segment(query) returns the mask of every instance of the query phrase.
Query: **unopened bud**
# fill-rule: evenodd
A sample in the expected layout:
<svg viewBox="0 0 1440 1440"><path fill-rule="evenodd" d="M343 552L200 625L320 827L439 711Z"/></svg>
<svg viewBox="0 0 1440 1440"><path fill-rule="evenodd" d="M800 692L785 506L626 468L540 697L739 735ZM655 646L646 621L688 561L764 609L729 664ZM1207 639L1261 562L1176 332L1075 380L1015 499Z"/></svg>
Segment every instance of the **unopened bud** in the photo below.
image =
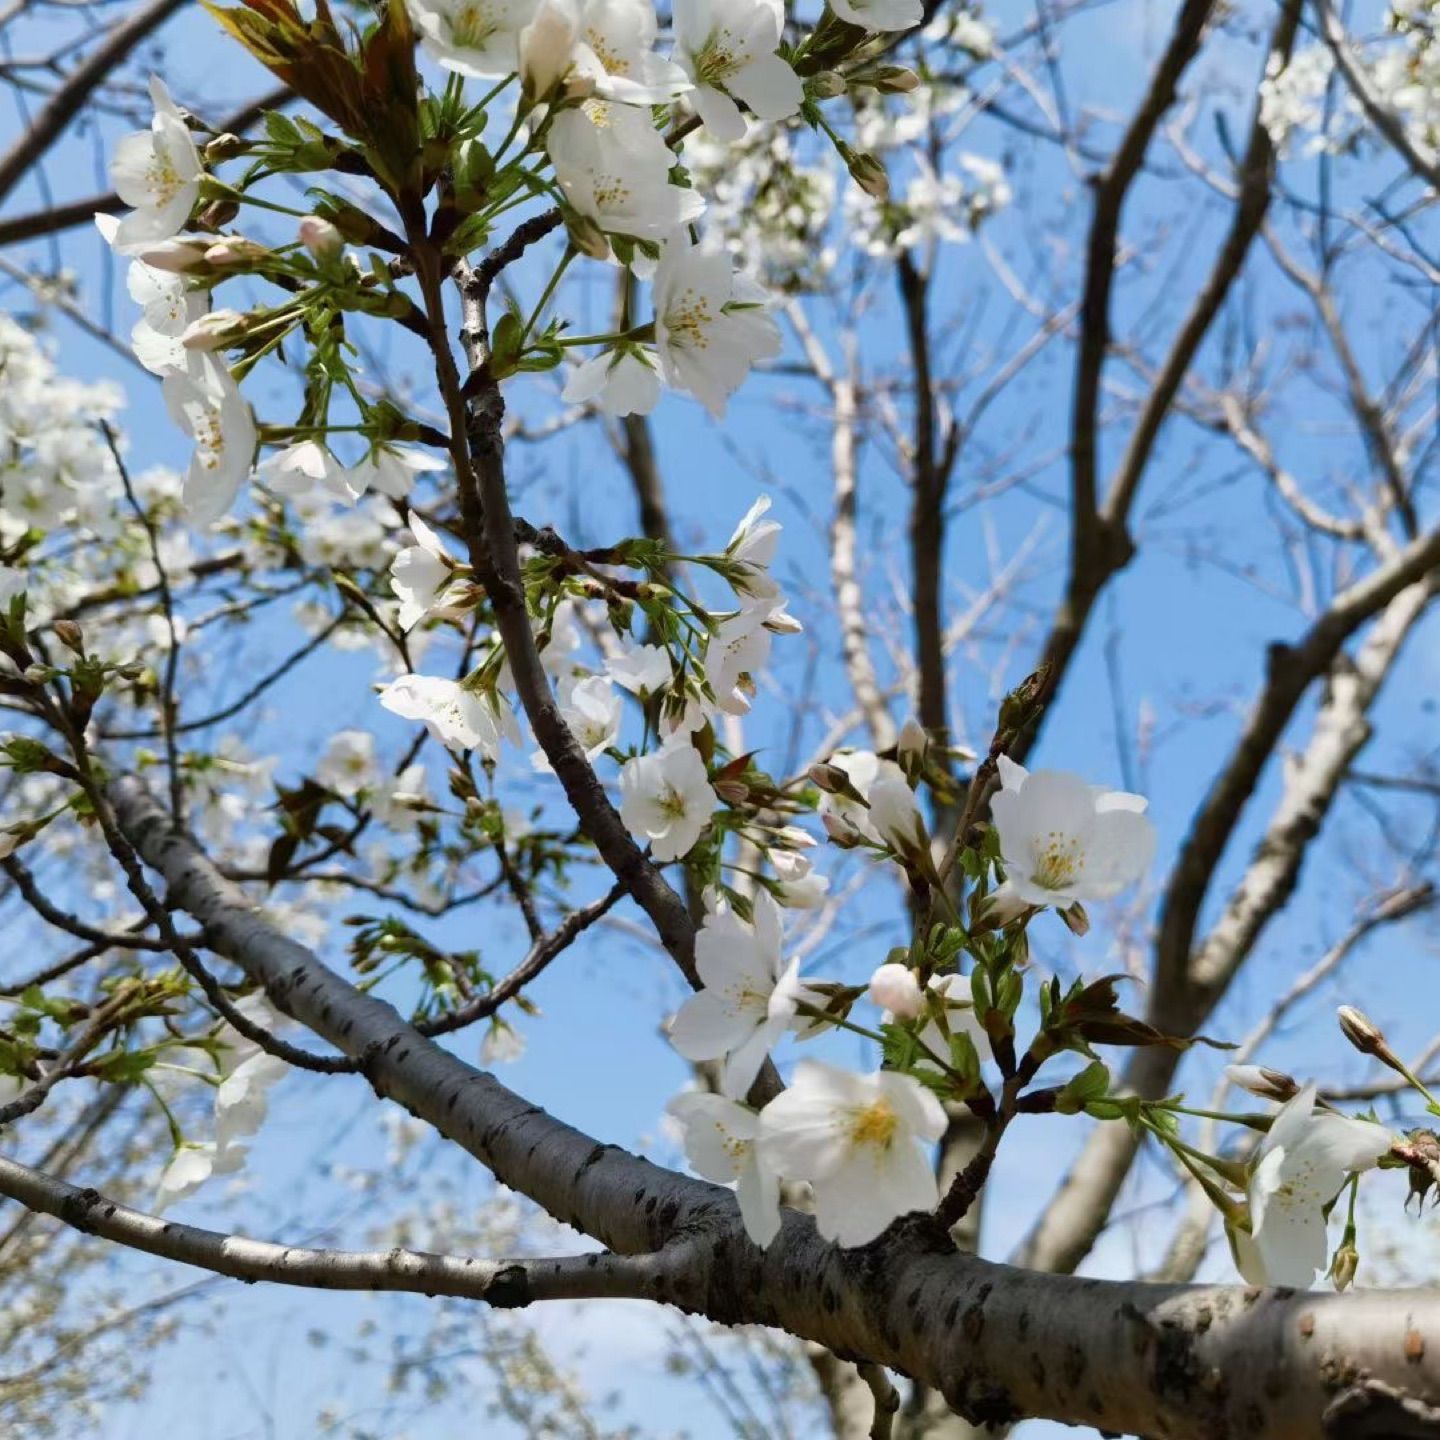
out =
<svg viewBox="0 0 1440 1440"><path fill-rule="evenodd" d="M845 794L853 788L849 777L844 770L835 765L821 762L811 766L808 772L810 780L823 792L829 794Z"/></svg>
<svg viewBox="0 0 1440 1440"><path fill-rule="evenodd" d="M1293 1098L1301 1088L1298 1082L1288 1074L1266 1067L1247 1065L1228 1065L1224 1072L1230 1083L1260 1098L1284 1103Z"/></svg>
<svg viewBox="0 0 1440 1440"><path fill-rule="evenodd" d="M906 720L900 731L897 742L897 760L905 774L913 780L923 769L929 742L928 732L912 717Z"/></svg>
<svg viewBox="0 0 1440 1440"><path fill-rule="evenodd" d="M1340 1246L1335 1253L1329 1273L1337 1292L1344 1292L1353 1281L1359 1264L1359 1253L1353 1242L1346 1240Z"/></svg>
<svg viewBox="0 0 1440 1440"><path fill-rule="evenodd" d="M239 213L239 206L237 202L227 197L221 197L210 202L202 208L196 218L197 226L203 230L219 230L234 220Z"/></svg>
<svg viewBox="0 0 1440 1440"><path fill-rule="evenodd" d="M822 71L806 80L805 89L812 98L821 100L838 97L847 91L847 83L841 75L832 71Z"/></svg>
<svg viewBox="0 0 1440 1440"><path fill-rule="evenodd" d="M270 255L268 248L243 236L229 236L221 239L205 250L204 259L211 267L233 269L253 266Z"/></svg>
<svg viewBox="0 0 1440 1440"><path fill-rule="evenodd" d="M26 682L32 685L42 685L47 683L55 677L56 672L52 667L38 663L33 663L24 670L22 677Z"/></svg>
<svg viewBox="0 0 1440 1440"><path fill-rule="evenodd" d="M138 253L135 257L152 267L169 273L182 274L201 272L209 268L209 252L212 247L211 242L202 238L177 238L161 242Z"/></svg>
<svg viewBox="0 0 1440 1440"><path fill-rule="evenodd" d="M737 805L744 803L749 798L749 788L744 782L735 780L721 780L713 782L712 787L717 795L728 804Z"/></svg>
<svg viewBox="0 0 1440 1440"><path fill-rule="evenodd" d="M1364 1013L1352 1006L1341 1006L1337 1012L1337 1018L1342 1032L1355 1048L1365 1054L1379 1055L1387 1048L1384 1035Z"/></svg>
<svg viewBox="0 0 1440 1440"><path fill-rule="evenodd" d="M888 200L890 191L888 175L884 167L874 156L864 152L855 151L847 146L842 153L852 177L863 190L874 198L883 201Z"/></svg>
<svg viewBox="0 0 1440 1440"><path fill-rule="evenodd" d="M211 166L247 152L249 148L248 143L233 133L225 132L214 137L204 148L204 157L207 167Z"/></svg>
<svg viewBox="0 0 1440 1440"><path fill-rule="evenodd" d="M65 646L78 656L84 656L84 639L82 630L79 624L69 619L58 619L52 624L53 631Z"/></svg>
<svg viewBox="0 0 1440 1440"><path fill-rule="evenodd" d="M222 349L242 339L248 326L246 315L232 309L220 309L200 317L189 325L181 335L181 344L185 349L206 352Z"/></svg>
<svg viewBox="0 0 1440 1440"><path fill-rule="evenodd" d="M608 239L593 218L574 211L567 211L565 218L567 231L576 249L592 258L604 260L610 256L610 247Z"/></svg>
<svg viewBox="0 0 1440 1440"><path fill-rule="evenodd" d="M856 848L861 842L861 838L854 828L841 819L830 813L822 815L822 823L832 844L842 849Z"/></svg>
<svg viewBox="0 0 1440 1440"><path fill-rule="evenodd" d="M918 75L908 67L892 65L882 67L875 72L872 83L876 89L882 93L900 94L913 92L919 88L920 82Z"/></svg>
<svg viewBox="0 0 1440 1440"><path fill-rule="evenodd" d="M875 1004L900 1019L913 1019L919 1016L924 1006L923 993L914 972L903 964L886 963L876 969L869 982L869 996Z"/></svg>
<svg viewBox="0 0 1440 1440"><path fill-rule="evenodd" d="M342 203L325 206L324 215L318 216L332 223L346 241L358 245L370 244L381 228L374 219L356 206Z"/></svg>
<svg viewBox="0 0 1440 1440"><path fill-rule="evenodd" d="M308 215L301 220L298 227L298 237L301 243L312 255L321 260L333 259L340 254L344 244L343 236L333 223L317 215Z"/></svg>
<svg viewBox="0 0 1440 1440"><path fill-rule="evenodd" d="M1078 937L1086 936L1090 928L1090 922L1086 911L1080 902L1075 902L1070 906L1057 912L1069 930Z"/></svg>

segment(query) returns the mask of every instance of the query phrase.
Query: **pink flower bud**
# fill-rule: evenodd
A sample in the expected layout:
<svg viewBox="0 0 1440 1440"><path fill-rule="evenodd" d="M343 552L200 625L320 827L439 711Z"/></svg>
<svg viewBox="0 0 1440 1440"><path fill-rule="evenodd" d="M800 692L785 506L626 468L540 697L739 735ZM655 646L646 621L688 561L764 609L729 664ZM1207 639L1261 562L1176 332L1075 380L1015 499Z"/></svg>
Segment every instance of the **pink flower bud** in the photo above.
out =
<svg viewBox="0 0 1440 1440"><path fill-rule="evenodd" d="M335 225L320 216L308 215L301 220L298 227L298 237L302 245L319 260L332 259L340 254L344 241Z"/></svg>

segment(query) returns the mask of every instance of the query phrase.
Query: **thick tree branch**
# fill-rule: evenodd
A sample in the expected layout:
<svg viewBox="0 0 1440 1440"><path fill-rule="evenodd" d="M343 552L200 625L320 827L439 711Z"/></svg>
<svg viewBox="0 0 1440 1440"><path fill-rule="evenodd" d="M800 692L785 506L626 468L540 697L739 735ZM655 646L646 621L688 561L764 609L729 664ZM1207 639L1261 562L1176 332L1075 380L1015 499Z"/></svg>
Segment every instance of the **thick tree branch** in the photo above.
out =
<svg viewBox="0 0 1440 1440"><path fill-rule="evenodd" d="M269 926L133 777L120 777L109 787L116 814L142 855L166 879L171 899L204 925L216 948L233 959L304 1025L358 1059L377 1091L408 1107L481 1160L502 1181L620 1254L656 1253L647 1294L721 1322L768 1324L931 1384L967 1419L1004 1423L1030 1414L1177 1440L1243 1433L1254 1440L1317 1440L1327 1433L1327 1416L1386 1413L1397 1404L1423 1416L1440 1403L1440 1336L1440 1298L1420 1292L1367 1292L1339 1297L1220 1287L1161 1287L1029 1273L960 1255L930 1221L904 1221L872 1246L848 1252L822 1242L809 1218L787 1210L779 1239L763 1253L745 1239L731 1195L590 1139L418 1035L383 1000L358 992L302 946Z"/></svg>

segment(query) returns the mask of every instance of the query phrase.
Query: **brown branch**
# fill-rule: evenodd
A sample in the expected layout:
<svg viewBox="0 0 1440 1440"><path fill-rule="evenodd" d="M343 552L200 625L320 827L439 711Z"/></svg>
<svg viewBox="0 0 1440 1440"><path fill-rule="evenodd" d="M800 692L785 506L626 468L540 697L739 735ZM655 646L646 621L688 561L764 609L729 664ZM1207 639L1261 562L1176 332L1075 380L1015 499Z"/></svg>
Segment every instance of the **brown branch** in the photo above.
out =
<svg viewBox="0 0 1440 1440"><path fill-rule="evenodd" d="M76 1187L8 1157L0 1156L0 1193L36 1212L51 1215L73 1228L157 1257L187 1264L233 1279L319 1289L417 1293L481 1300L498 1308L514 1308L545 1300L648 1297L669 1257L644 1255L623 1257L607 1254L488 1261L396 1247L387 1251L351 1251L311 1248L254 1240L162 1219L111 1200L94 1189Z"/></svg>
<svg viewBox="0 0 1440 1440"><path fill-rule="evenodd" d="M1130 511L1165 421L1198 350L1241 271L1270 203L1275 151L1256 102L1231 225L1212 270L1193 303L1155 379L1110 486L1103 508L1097 508L1098 435L1101 374L1109 344L1109 308L1121 207L1154 130L1173 98L1176 80L1195 55L1211 6L1193 0L1183 8L1164 59L1117 155L1097 185L1087 258L1087 273L1077 357L1071 441L1072 491L1072 548L1066 589L1041 653L1057 690L1068 672L1098 598L1111 579L1130 562L1134 548L1127 529ZM1270 51L1288 54L1293 46L1301 0L1287 0L1272 37ZM1021 735L1012 757L1022 761L1036 742L1038 727Z"/></svg>
<svg viewBox="0 0 1440 1440"><path fill-rule="evenodd" d="M957 1254L931 1221L899 1223L873 1245L848 1252L822 1242L809 1218L786 1210L779 1238L763 1253L744 1238L733 1196L711 1185L687 1179L583 1135L421 1037L380 999L357 991L304 947L270 927L131 776L109 787L116 814L142 854L167 880L171 899L206 927L215 944L315 1033L358 1058L377 1092L411 1109L483 1162L500 1180L616 1252L654 1257L646 1295L721 1323L765 1323L932 1385L966 1419L999 1424L1037 1416L1186 1440L1243 1432L1257 1440L1322 1440L1330 1414L1378 1413L1399 1402L1419 1412L1440 1405L1440 1344L1424 1343L1440 1326L1440 1299L1417 1291L1323 1295L1217 1287L1154 1286L1028 1273Z"/></svg>

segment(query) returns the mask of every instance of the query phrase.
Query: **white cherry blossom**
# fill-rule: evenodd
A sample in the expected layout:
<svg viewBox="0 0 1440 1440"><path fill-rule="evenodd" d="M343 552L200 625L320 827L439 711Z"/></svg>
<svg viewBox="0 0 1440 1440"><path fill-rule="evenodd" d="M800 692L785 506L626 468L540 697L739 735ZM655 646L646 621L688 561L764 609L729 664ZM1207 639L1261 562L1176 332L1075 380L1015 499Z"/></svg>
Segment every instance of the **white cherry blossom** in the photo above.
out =
<svg viewBox="0 0 1440 1440"><path fill-rule="evenodd" d="M628 345L610 350L583 362L569 373L562 394L562 399L571 404L593 403L602 414L618 416L650 413L658 402L661 385L653 352L641 347Z"/></svg>
<svg viewBox="0 0 1440 1440"><path fill-rule="evenodd" d="M408 631L440 605L442 596L450 581L455 566L441 539L413 510L407 521L415 544L400 549L390 567L390 587L399 600L398 622L402 630Z"/></svg>
<svg viewBox="0 0 1440 1440"><path fill-rule="evenodd" d="M829 886L829 878L814 872L812 863L808 857L794 850L773 849L768 852L771 865L779 882L777 898L781 904L789 908L807 909L821 906Z"/></svg>
<svg viewBox="0 0 1440 1440"><path fill-rule="evenodd" d="M526 94L541 99L562 85L569 94L590 94L636 106L668 103L692 88L683 70L652 51L658 29L651 0L542 0L532 21L520 34L520 71Z"/></svg>
<svg viewBox="0 0 1440 1440"><path fill-rule="evenodd" d="M741 574L731 582L739 593L761 599L769 599L779 596L779 586L769 575L768 568L773 562L782 528L779 522L763 518L772 506L768 495L760 495L742 519L726 546L725 555L741 567Z"/></svg>
<svg viewBox="0 0 1440 1440"><path fill-rule="evenodd" d="M696 966L703 988L687 999L675 1017L669 1036L678 1053L693 1061L723 1060L721 1091L731 1098L745 1096L772 1048L790 1026L799 998L798 959L784 963L782 912L768 892L758 889L752 903L752 922L747 924L728 906L708 912L694 942Z"/></svg>
<svg viewBox="0 0 1440 1440"><path fill-rule="evenodd" d="M1391 1147L1394 1137L1383 1126L1316 1108L1316 1085L1307 1085L1277 1112L1253 1160L1248 1188L1251 1233L1231 1230L1237 1262L1244 1278L1254 1284L1284 1285L1308 1288L1329 1259L1324 1208L1335 1199L1350 1174L1372 1168Z"/></svg>
<svg viewBox="0 0 1440 1440"><path fill-rule="evenodd" d="M844 772L855 792L866 801L877 783L898 782L904 785L904 774L894 761L881 759L868 750L833 753L828 762ZM825 793L821 797L819 810L828 830L833 828L840 834L880 842L881 838L873 824L867 806L845 795Z"/></svg>
<svg viewBox="0 0 1440 1440"><path fill-rule="evenodd" d="M753 676L763 669L771 650L772 636L765 626L769 610L764 606L749 606L721 621L716 632L707 642L705 652L706 678L713 690L717 707L727 714L744 715L750 710L754 687Z"/></svg>
<svg viewBox="0 0 1440 1440"><path fill-rule="evenodd" d="M670 386L693 393L717 419L722 417L729 397L739 386L757 360L775 357L783 347L778 327L765 310L769 296L744 274L733 272L728 255L692 246L685 236L671 238L656 268L654 280L655 333L662 374Z"/></svg>
<svg viewBox="0 0 1440 1440"><path fill-rule="evenodd" d="M195 441L195 450L184 480L181 498L193 523L204 526L226 514L251 469L257 438L252 412L227 368L212 356L200 356L195 371L172 371L163 381L164 400L173 419Z"/></svg>
<svg viewBox="0 0 1440 1440"><path fill-rule="evenodd" d="M443 471L447 466L447 460L411 447L384 443L375 445L356 465L349 468L346 482L357 497L370 490L393 499L403 499L408 496L418 475Z"/></svg>
<svg viewBox="0 0 1440 1440"><path fill-rule="evenodd" d="M214 1175L234 1174L243 1168L248 1147L231 1145L221 1150L214 1141L184 1145L177 1150L161 1176L152 1206L155 1215L161 1214L171 1205L193 1193Z"/></svg>
<svg viewBox="0 0 1440 1440"><path fill-rule="evenodd" d="M742 101L763 121L779 121L797 113L803 99L803 84L789 64L776 53L781 37L782 11L767 0L676 0L674 15L676 42L675 58L696 87L688 98L715 138L730 142L743 139L747 127L736 101Z"/></svg>
<svg viewBox="0 0 1440 1440"><path fill-rule="evenodd" d="M593 762L617 741L622 717L621 698L615 693L610 678L604 675L591 675L562 687L560 713L589 761ZM549 771L551 766L543 751L536 751L532 759L534 768L539 771Z"/></svg>
<svg viewBox="0 0 1440 1440"><path fill-rule="evenodd" d="M946 1114L938 1099L910 1076L884 1070L861 1076L818 1061L804 1060L797 1065L790 1087L766 1105L760 1116L760 1158L786 1179L809 1180L814 1192L816 1226L823 1237L844 1246L859 1246L875 1239L901 1214L934 1209L938 1202L937 1183L928 1147L939 1141L946 1127Z"/></svg>
<svg viewBox="0 0 1440 1440"><path fill-rule="evenodd" d="M327 788L344 797L352 798L360 791L369 788L377 778L376 743L373 735L365 731L349 729L337 733L331 738L321 759L316 766L315 779Z"/></svg>
<svg viewBox="0 0 1440 1440"><path fill-rule="evenodd" d="M634 105L665 104L692 88L682 68L653 52L658 28L652 0L585 0L581 12L582 72L594 78L597 95Z"/></svg>
<svg viewBox="0 0 1440 1440"><path fill-rule="evenodd" d="M519 69L518 33L533 19L537 0L407 0L407 6L424 49L441 67L472 78L500 78Z"/></svg>
<svg viewBox="0 0 1440 1440"><path fill-rule="evenodd" d="M197 200L204 170L201 158L185 122L160 78L152 76L148 85L155 112L149 129L127 135L118 142L110 163L110 176L116 192L133 209L115 228L110 242L119 253L130 253L177 235L183 228Z"/></svg>
<svg viewBox="0 0 1440 1440"><path fill-rule="evenodd" d="M644 699L667 687L672 680L672 666L668 651L659 645L643 644L607 658L606 665L607 672L616 684Z"/></svg>
<svg viewBox="0 0 1440 1440"><path fill-rule="evenodd" d="M872 32L882 32L908 29L920 24L924 18L924 9L921 0L830 0L830 7L839 18Z"/></svg>
<svg viewBox="0 0 1440 1440"><path fill-rule="evenodd" d="M696 190L673 185L668 177L674 159L645 112L628 107L600 105L562 111L552 119L545 141L560 186L574 209L595 222L603 232L658 241L697 218L704 211L705 200ZM601 125L592 116L603 116Z"/></svg>
<svg viewBox="0 0 1440 1440"><path fill-rule="evenodd" d="M256 472L258 478L277 494L290 498L306 497L316 492L328 494L347 503L358 497L349 482L348 472L327 447L315 440L303 440L287 446L260 464Z"/></svg>
<svg viewBox="0 0 1440 1440"><path fill-rule="evenodd" d="M457 750L479 750L489 761L497 758L502 738L518 742L518 732L513 716L503 700L480 694L451 679L412 673L400 676L381 690L379 698L384 708L402 717L422 721L441 744Z"/></svg>
<svg viewBox="0 0 1440 1440"><path fill-rule="evenodd" d="M992 799L992 812L1011 893L1030 905L1067 907L1077 901L1109 899L1142 876L1153 858L1156 840L1154 827L1144 815L1147 803L1143 797L1092 786L1074 774L1052 770L1029 772L1003 755L998 762L1002 788Z"/></svg>
<svg viewBox="0 0 1440 1440"><path fill-rule="evenodd" d="M685 735L680 735L656 752L628 760L620 771L621 817L633 834L650 840L654 857L662 861L675 860L691 851L720 803L707 777L704 762Z"/></svg>
<svg viewBox="0 0 1440 1440"><path fill-rule="evenodd" d="M877 781L869 790L869 823L882 840L902 856L912 854L928 845L928 835L916 798L907 781L891 777Z"/></svg>
<svg viewBox="0 0 1440 1440"><path fill-rule="evenodd" d="M779 1178L764 1163L756 1144L760 1121L757 1113L737 1101L706 1092L694 1091L674 1096L667 1106L668 1113L682 1126L685 1155L694 1171L717 1184L735 1185L742 1221L751 1240L762 1247L769 1245L780 1229L779 1200Z"/></svg>

